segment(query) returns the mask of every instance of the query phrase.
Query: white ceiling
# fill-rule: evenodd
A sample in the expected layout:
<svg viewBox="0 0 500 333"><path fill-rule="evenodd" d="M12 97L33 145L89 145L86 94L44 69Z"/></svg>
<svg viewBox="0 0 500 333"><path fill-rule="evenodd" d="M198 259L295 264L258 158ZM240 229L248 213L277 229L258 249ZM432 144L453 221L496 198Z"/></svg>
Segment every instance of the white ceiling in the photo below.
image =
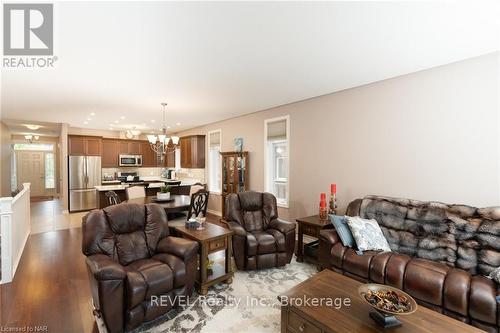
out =
<svg viewBox="0 0 500 333"><path fill-rule="evenodd" d="M61 130L60 123L48 122L35 122L19 120L6 119L1 120L8 126L12 134L23 135L36 135L45 136L56 137L60 136ZM36 129L29 129L26 125L36 125L40 127Z"/></svg>
<svg viewBox="0 0 500 333"><path fill-rule="evenodd" d="M160 101L168 101L167 118L174 131L188 128L405 74L499 50L500 34L500 6L497 1L487 2L474 1L457 3L449 2L308 2L253 2L185 3L163 2L59 2L55 4L55 55L59 56L54 70L2 70L2 118L68 123L72 126L105 129L116 120L121 127L143 126L149 128L159 128L161 123ZM96 114L88 124L84 124L91 111Z"/></svg>

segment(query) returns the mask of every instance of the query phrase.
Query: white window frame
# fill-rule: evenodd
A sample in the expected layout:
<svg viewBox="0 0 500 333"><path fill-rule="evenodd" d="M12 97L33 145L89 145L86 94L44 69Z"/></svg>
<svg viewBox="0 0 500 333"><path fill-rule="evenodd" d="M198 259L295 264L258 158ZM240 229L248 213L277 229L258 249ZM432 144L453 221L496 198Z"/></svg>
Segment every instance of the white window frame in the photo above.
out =
<svg viewBox="0 0 500 333"><path fill-rule="evenodd" d="M213 181L210 179L211 169L210 171L211 161L211 156L210 152L211 142L210 143L211 134L219 133L219 152L223 151L222 150L222 130L220 129L219 129L207 132L208 142L207 149L208 163L208 167L207 169L208 173L207 177L208 181L208 188L211 194L212 193L217 194L221 194L222 192L222 174L219 174L218 186L218 190L215 191L211 190L211 186L210 182ZM220 153L218 157L219 161L219 168L218 172L221 173L222 171L222 158Z"/></svg>
<svg viewBox="0 0 500 333"><path fill-rule="evenodd" d="M175 163L174 168L176 172L180 172L181 170L181 155L180 148L176 148L174 153L175 157Z"/></svg>
<svg viewBox="0 0 500 333"><path fill-rule="evenodd" d="M284 120L286 121L286 144L288 156L287 165L288 175L286 191L286 203L282 203L278 202L276 206L284 208L289 208L290 194L290 162L291 158L290 145L290 115L285 115L287 116L283 116L267 119L264 120L264 187L265 191L272 193L272 189L267 188L270 181L270 177L274 176L268 174L269 167L268 166L269 161L268 160L268 124Z"/></svg>

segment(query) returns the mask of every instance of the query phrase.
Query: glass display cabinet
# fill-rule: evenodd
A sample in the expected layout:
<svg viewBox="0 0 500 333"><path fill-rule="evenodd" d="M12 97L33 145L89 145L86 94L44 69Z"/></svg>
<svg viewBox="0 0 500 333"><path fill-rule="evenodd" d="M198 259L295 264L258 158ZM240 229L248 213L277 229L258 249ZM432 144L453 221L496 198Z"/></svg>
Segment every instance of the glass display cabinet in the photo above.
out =
<svg viewBox="0 0 500 333"><path fill-rule="evenodd" d="M228 194L248 191L249 186L248 179L248 152L221 152L222 162L222 213L225 217L225 199Z"/></svg>

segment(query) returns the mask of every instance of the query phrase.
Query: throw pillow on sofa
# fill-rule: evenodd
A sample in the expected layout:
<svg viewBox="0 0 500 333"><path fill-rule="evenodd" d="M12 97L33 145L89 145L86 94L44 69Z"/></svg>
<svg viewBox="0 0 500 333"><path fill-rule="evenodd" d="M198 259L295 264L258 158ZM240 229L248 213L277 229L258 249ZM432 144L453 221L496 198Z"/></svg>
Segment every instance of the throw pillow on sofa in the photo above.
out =
<svg viewBox="0 0 500 333"><path fill-rule="evenodd" d="M347 217L347 222L354 238L359 251L377 250L386 251L391 251L388 243L381 229L376 220L372 219L372 220L365 219L358 217Z"/></svg>
<svg viewBox="0 0 500 333"><path fill-rule="evenodd" d="M330 220L334 227L341 240L342 244L347 247L351 247L355 246L355 241L353 237L352 233L347 223L347 218L346 216L342 216L330 214L329 216Z"/></svg>
<svg viewBox="0 0 500 333"><path fill-rule="evenodd" d="M500 284L500 267L498 267L490 273L488 277L493 280L499 284Z"/></svg>

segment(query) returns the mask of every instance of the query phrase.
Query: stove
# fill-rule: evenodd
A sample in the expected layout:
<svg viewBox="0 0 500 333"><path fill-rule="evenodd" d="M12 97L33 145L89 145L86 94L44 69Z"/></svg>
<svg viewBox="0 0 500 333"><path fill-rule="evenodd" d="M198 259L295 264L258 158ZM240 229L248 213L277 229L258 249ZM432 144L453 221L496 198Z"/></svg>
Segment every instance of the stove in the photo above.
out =
<svg viewBox="0 0 500 333"><path fill-rule="evenodd" d="M121 172L117 177L117 178L122 184L137 185L143 184L145 182L142 180L140 180L140 178L137 174L137 172ZM126 180L130 177L133 177L132 180Z"/></svg>

